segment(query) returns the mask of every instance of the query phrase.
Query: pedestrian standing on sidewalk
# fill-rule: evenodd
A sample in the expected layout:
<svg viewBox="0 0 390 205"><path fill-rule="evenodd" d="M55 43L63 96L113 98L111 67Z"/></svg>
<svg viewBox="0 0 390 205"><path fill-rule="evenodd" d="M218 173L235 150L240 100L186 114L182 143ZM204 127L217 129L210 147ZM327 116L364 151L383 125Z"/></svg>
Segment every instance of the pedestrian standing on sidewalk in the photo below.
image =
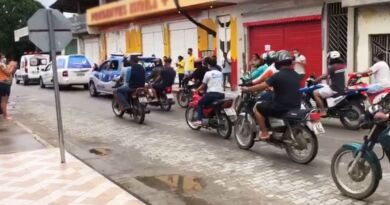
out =
<svg viewBox="0 0 390 205"><path fill-rule="evenodd" d="M11 60L6 66L6 59L3 54L0 54L0 92L1 104L0 108L1 108L3 114L3 118L6 120L12 120L12 119L8 113L7 108L9 98L10 94L13 77L12 77L16 70L17 66L17 62L13 60Z"/></svg>
<svg viewBox="0 0 390 205"><path fill-rule="evenodd" d="M188 57L185 64L187 75L191 75L195 70L195 57L193 55L193 50L194 49L190 48L188 50Z"/></svg>
<svg viewBox="0 0 390 205"><path fill-rule="evenodd" d="M183 82L183 81L185 74L185 65L184 58L182 56L178 56L178 62L176 64L176 68L177 66L176 72L178 73L179 81L179 88L184 87Z"/></svg>
<svg viewBox="0 0 390 205"><path fill-rule="evenodd" d="M305 56L301 54L299 50L296 47L293 51L295 59L294 62L294 70L299 74L301 81L304 77L306 72L305 69L307 63L306 58Z"/></svg>
<svg viewBox="0 0 390 205"><path fill-rule="evenodd" d="M224 53L223 56L224 57L223 68L222 72L223 74L223 84L224 90L225 92L226 85L226 81L228 81L230 86L231 86L231 61L228 57L227 53Z"/></svg>

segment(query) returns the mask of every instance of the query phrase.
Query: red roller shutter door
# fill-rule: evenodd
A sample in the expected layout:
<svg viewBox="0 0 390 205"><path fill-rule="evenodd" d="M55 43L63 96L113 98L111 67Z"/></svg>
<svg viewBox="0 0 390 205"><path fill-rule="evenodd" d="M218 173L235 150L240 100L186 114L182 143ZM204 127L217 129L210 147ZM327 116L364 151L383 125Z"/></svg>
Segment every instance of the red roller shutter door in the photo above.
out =
<svg viewBox="0 0 390 205"><path fill-rule="evenodd" d="M285 49L291 51L295 48L297 48L305 55L307 59L306 74L309 75L313 73L317 75L317 76L322 74L322 55L321 20L312 20L314 21L309 21L282 23L253 26L249 26L249 47L250 55L256 53L261 54L265 52L265 45L271 45L271 50L278 50Z"/></svg>

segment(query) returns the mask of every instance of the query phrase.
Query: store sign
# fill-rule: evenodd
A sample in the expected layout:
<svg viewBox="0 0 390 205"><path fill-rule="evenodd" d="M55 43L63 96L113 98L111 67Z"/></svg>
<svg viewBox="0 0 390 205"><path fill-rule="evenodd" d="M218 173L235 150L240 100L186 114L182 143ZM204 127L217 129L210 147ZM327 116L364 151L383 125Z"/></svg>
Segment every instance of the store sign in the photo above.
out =
<svg viewBox="0 0 390 205"><path fill-rule="evenodd" d="M87 10L87 22L88 26L96 26L109 23L130 20L135 19L141 17L162 13L169 11L174 11L176 8L175 4L173 0L123 0L121 1L115 2L107 4ZM219 0L180 0L180 4L183 8L198 5L203 5L208 6L212 5L217 2L222 2Z"/></svg>

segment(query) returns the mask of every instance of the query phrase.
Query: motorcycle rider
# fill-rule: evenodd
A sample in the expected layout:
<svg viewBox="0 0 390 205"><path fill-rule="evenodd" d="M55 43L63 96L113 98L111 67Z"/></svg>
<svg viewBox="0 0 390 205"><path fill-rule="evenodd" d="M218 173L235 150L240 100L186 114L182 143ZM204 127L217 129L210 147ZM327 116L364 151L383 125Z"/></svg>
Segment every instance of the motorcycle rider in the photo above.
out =
<svg viewBox="0 0 390 205"><path fill-rule="evenodd" d="M375 56L373 60L374 60L375 64L365 72L357 73L357 75L364 76L369 76L374 75L374 83L368 86L367 88L367 92L370 93L377 93L382 91L387 88L390 88L390 70L389 66L384 60L384 53L380 53Z"/></svg>
<svg viewBox="0 0 390 205"><path fill-rule="evenodd" d="M158 99L159 98L162 91L168 87L171 87L174 83L175 78L176 76L176 72L172 66L171 67L172 59L170 58L166 58L164 61L164 65L162 70L161 70L159 74L155 80L154 85L153 83L153 87L156 91Z"/></svg>
<svg viewBox="0 0 390 205"><path fill-rule="evenodd" d="M162 59L158 58L159 59L155 59L154 64L155 62L155 67L154 67L152 72L150 76L147 77L146 82L155 81L157 77L158 77L160 73L163 68L163 64Z"/></svg>
<svg viewBox="0 0 390 205"><path fill-rule="evenodd" d="M130 55L130 68L128 68L127 73L126 79L128 80L126 84L118 89L116 90L119 102L122 108L122 111L127 110L131 108L129 100L132 93L133 92L138 88L143 88L145 85L145 70L142 65L138 64L139 60L137 56L136 55L132 55L131 57Z"/></svg>
<svg viewBox="0 0 390 205"><path fill-rule="evenodd" d="M281 50L276 53L275 58L275 68L280 71L273 75L264 82L260 84L255 85L251 87L243 87L242 90L244 92L255 92L262 91L268 88L273 87L274 91L274 96L272 101L265 101L257 103L254 110L256 121L260 128L261 132L259 136L260 140L268 140L270 136L266 124L266 117L280 117L284 114L293 109L300 109L300 95L299 91L300 85L300 79L298 74L293 70L292 65L293 59L290 53L285 50Z"/></svg>
<svg viewBox="0 0 390 205"><path fill-rule="evenodd" d="M184 81L185 85L189 80L193 80L195 81L194 86L196 88L200 87L202 85L203 79L207 71L208 71L208 67L206 62L210 60L210 57L205 57L204 59L200 61L201 60L196 61L195 64L196 69L195 70L192 74L186 77Z"/></svg>
<svg viewBox="0 0 390 205"><path fill-rule="evenodd" d="M326 80L330 79L330 84L328 85L324 84L323 87L313 92L316 103L321 112L321 116L326 116L327 114L323 101L323 99L326 99L338 93L343 93L345 89L345 74L346 66L343 61L339 52L337 51L332 51L328 53L327 58L328 64L327 73L323 75L316 79L316 82L320 82L326 79Z"/></svg>
<svg viewBox="0 0 390 205"><path fill-rule="evenodd" d="M225 98L225 95L223 89L223 73L218 69L216 60L212 58L207 58L206 62L205 62L207 65L209 70L205 75L203 79L202 84L195 92L199 92L203 90L207 87L207 91L199 102L197 109L197 121L193 123L201 127L202 123L203 115L203 111L204 107L210 105L214 102Z"/></svg>

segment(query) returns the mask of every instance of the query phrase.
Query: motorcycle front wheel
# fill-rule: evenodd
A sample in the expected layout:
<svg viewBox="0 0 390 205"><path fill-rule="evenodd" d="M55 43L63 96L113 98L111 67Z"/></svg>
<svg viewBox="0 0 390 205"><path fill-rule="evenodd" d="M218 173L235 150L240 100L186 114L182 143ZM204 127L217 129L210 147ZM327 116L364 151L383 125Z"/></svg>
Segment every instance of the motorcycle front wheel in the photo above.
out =
<svg viewBox="0 0 390 205"><path fill-rule="evenodd" d="M355 103L351 105L349 106L351 106L350 109L349 109L340 115L340 120L344 127L350 130L356 130L360 129L361 124L362 120L362 116L364 116L364 109L360 106Z"/></svg>
<svg viewBox="0 0 390 205"><path fill-rule="evenodd" d="M113 112L116 117L122 118L125 112L123 111L121 111L119 103L116 98L116 96L114 96L112 100L112 108Z"/></svg>
<svg viewBox="0 0 390 205"><path fill-rule="evenodd" d="M194 124L194 123L196 120L197 115L196 113L196 109L192 107L187 107L185 114L186 121L189 127L194 130L199 130L201 127Z"/></svg>
<svg viewBox="0 0 390 205"><path fill-rule="evenodd" d="M217 131L219 135L225 139L226 139L230 138L232 130L232 123L228 116L225 114L220 114L218 118L218 126Z"/></svg>
<svg viewBox="0 0 390 205"><path fill-rule="evenodd" d="M253 125L255 125L255 122L252 116L248 114L245 118L245 113L240 113L242 114L239 114L235 124L234 130L234 134L237 144L240 149L248 150L252 148L255 143L256 132L253 132L252 129Z"/></svg>
<svg viewBox="0 0 390 205"><path fill-rule="evenodd" d="M379 184L380 179L377 168L374 163L364 159L364 157L359 160L356 165L354 170L352 170L349 174L348 170L352 164L355 158L355 154L352 150L342 147L334 154L332 159L331 166L331 170L332 178L336 185L339 190L345 195L352 198L360 200L364 199L372 195L376 190Z"/></svg>
<svg viewBox="0 0 390 205"><path fill-rule="evenodd" d="M185 108L187 107L189 103L189 99L185 93L183 92L185 91L180 90L177 94L177 101L180 107Z"/></svg>
<svg viewBox="0 0 390 205"><path fill-rule="evenodd" d="M291 129L294 135L295 141L291 142L293 143L286 144L286 151L289 157L295 162L301 164L307 164L311 162L316 156L318 152L318 140L315 134L311 131L305 126L299 125L295 125L291 127ZM289 139L289 141L291 140L293 139Z"/></svg>

